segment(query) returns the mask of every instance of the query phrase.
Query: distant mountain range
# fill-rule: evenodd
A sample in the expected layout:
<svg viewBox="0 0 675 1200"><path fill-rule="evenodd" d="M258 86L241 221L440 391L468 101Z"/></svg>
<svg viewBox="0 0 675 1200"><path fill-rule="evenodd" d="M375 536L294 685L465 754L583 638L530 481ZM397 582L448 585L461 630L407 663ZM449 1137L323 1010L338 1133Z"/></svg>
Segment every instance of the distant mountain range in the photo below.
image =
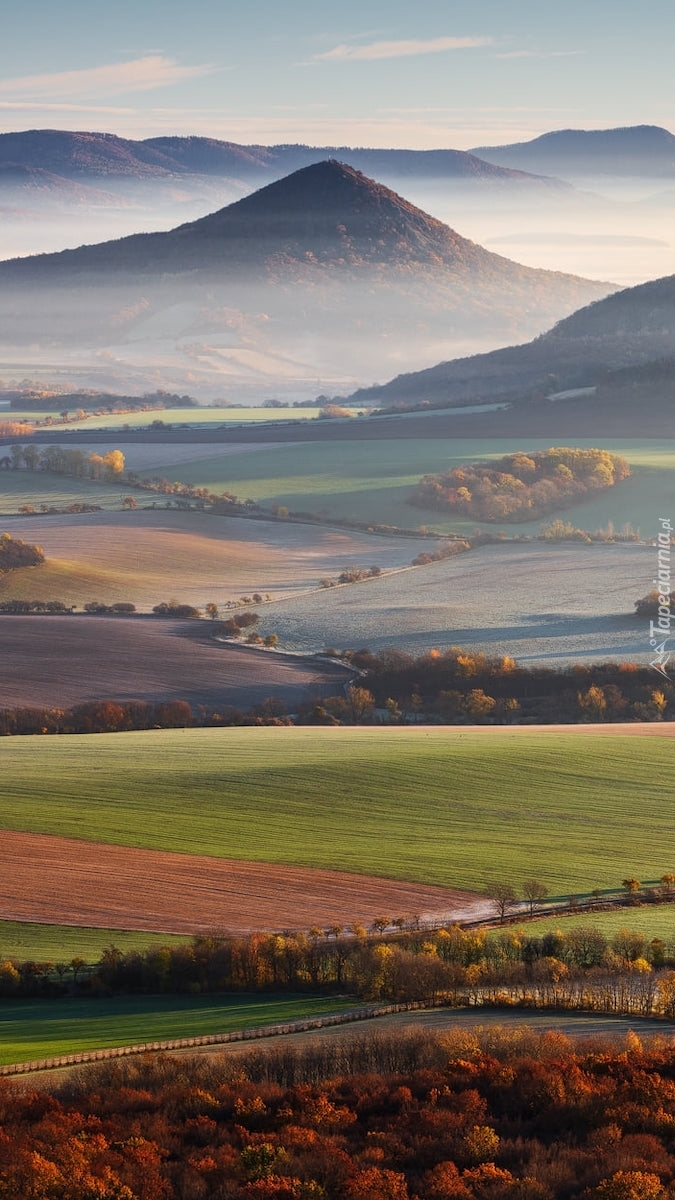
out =
<svg viewBox="0 0 675 1200"><path fill-rule="evenodd" d="M120 357L131 344L135 356L182 358L183 368L222 374L238 369L281 377L285 370L314 377L326 370L352 378L384 373L394 365L417 363L444 348L505 342L533 334L590 299L607 294L613 286L568 275L523 267L483 249L359 172L334 160L308 166L217 212L166 233L142 234L77 249L0 263L0 340L7 345L113 346ZM184 385L184 377L173 377L172 386Z"/></svg>
<svg viewBox="0 0 675 1200"><path fill-rule="evenodd" d="M482 159L505 168L569 178L608 176L626 176L656 178L675 178L675 136L663 127L645 125L604 130L562 130L550 132L527 142L500 146L480 147L473 150L472 154Z"/></svg>
<svg viewBox="0 0 675 1200"><path fill-rule="evenodd" d="M229 181L245 190L258 187L302 168L334 157L380 179L430 178L438 180L480 182L559 191L565 187L558 181L536 178L523 171L494 165L466 152L448 149L425 151L336 147L312 147L300 145L249 146L203 137L160 137L138 142L109 134L47 130L0 134L0 184L12 180L7 168L46 171L54 178L80 182L105 181L104 186L118 189L130 183L186 184L191 178Z"/></svg>
<svg viewBox="0 0 675 1200"><path fill-rule="evenodd" d="M613 376L613 388L629 396L639 422L640 385L663 392L663 374L672 378L675 367L675 274L620 291L584 307L557 323L550 331L528 343L488 353L445 362L424 370L399 376L382 387L363 389L355 394L359 400L384 406L400 404L414 406L426 400L433 405L454 405L481 400L527 400L570 389L585 388L600 384L606 389L608 376Z"/></svg>

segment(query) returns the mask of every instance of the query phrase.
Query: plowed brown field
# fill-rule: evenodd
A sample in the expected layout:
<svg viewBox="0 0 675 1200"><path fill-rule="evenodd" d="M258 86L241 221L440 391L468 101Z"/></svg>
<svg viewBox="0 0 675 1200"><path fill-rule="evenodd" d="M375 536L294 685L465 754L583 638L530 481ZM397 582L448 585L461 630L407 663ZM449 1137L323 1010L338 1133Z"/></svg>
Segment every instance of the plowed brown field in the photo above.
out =
<svg viewBox="0 0 675 1200"><path fill-rule="evenodd" d="M344 873L143 850L5 830L0 841L0 919L193 934L217 930L238 934L258 930L306 929L312 926L367 924L381 915L392 917L435 916L450 919L484 915L489 906L484 899L467 892Z"/></svg>
<svg viewBox="0 0 675 1200"><path fill-rule="evenodd" d="M0 616L0 707L35 706L67 708L86 701L105 699L162 701L181 699L211 707L231 706L245 710L273 695L291 707L311 697L339 693L348 675L344 668L213 641L209 623L139 618L84 617L79 616Z"/></svg>

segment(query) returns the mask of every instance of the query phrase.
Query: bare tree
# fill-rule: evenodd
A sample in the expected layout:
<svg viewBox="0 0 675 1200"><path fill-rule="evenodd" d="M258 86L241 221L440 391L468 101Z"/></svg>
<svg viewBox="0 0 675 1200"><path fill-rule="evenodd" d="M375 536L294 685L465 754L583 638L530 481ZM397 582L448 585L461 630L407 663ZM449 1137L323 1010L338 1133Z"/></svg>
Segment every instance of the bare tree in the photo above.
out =
<svg viewBox="0 0 675 1200"><path fill-rule="evenodd" d="M533 919L536 908L541 904L548 894L548 889L544 884L537 880L533 879L528 879L523 882L522 889L523 894L529 905L529 917Z"/></svg>
<svg viewBox="0 0 675 1200"><path fill-rule="evenodd" d="M503 883L496 883L488 886L485 890L485 895L492 903L501 925L503 924L509 910L517 904L517 895L514 889L511 885Z"/></svg>

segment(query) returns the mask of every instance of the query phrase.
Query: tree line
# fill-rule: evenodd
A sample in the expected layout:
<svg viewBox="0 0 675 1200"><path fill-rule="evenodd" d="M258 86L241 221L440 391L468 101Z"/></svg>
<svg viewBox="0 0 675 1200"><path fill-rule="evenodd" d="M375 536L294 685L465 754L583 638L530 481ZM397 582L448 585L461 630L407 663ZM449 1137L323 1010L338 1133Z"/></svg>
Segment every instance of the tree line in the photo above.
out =
<svg viewBox="0 0 675 1200"><path fill-rule="evenodd" d="M215 728L245 726L288 725L292 723L283 701L271 696L250 709L242 710L225 704L217 708L200 705L193 709L185 699L174 699L153 703L142 700L118 700L104 699L85 702L70 708L17 706L0 709L0 736L113 733L168 728Z"/></svg>
<svg viewBox="0 0 675 1200"><path fill-rule="evenodd" d="M94 996L157 994L305 993L316 995L346 994L364 1001L447 1003L466 1006L487 1003L533 1007L637 1012L675 1016L675 946L626 925L610 938L599 927L562 918L560 928L542 933L528 931L528 922L497 929L449 926L426 928L419 918L405 919L383 914L366 926L358 923L282 933L261 932L242 937L201 935L188 942L124 952L111 943L96 964L89 966L78 956L66 962L34 962L0 957L0 996L61 996L69 992Z"/></svg>
<svg viewBox="0 0 675 1200"><path fill-rule="evenodd" d="M124 454L118 449L112 450L103 455L52 445L41 448L30 443L25 445L13 445L10 449L10 468L14 470L38 471L89 479L99 481L120 479L124 474L125 460Z"/></svg>
<svg viewBox="0 0 675 1200"><path fill-rule="evenodd" d="M675 690L670 682L661 678L655 687L653 669L632 664L611 662L564 667L522 666L509 657L492 657L451 646L447 651L432 650L418 658L392 648L375 653L365 650L342 652L339 656L361 672L360 684L370 692L373 706L387 711L392 720L417 720L421 718L439 723L564 723L618 721L655 721L667 719L675 712Z"/></svg>

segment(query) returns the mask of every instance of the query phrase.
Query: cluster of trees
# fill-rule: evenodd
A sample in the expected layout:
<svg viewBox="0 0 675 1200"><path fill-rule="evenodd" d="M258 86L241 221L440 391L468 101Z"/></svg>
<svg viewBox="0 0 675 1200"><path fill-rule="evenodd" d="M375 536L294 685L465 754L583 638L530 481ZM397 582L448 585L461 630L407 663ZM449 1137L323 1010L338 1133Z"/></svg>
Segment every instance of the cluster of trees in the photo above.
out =
<svg viewBox="0 0 675 1200"><path fill-rule="evenodd" d="M613 486L630 475L630 467L625 459L604 450L559 447L529 454L518 452L489 463L477 463L456 467L443 474L424 476L408 500L413 505L488 521L519 521L530 520L575 502L587 494Z"/></svg>
<svg viewBox="0 0 675 1200"><path fill-rule="evenodd" d="M51 504L42 503L38 506L28 503L24 503L20 505L18 510L21 515L34 515L39 512L41 515L74 514L92 513L102 511L102 506L85 502L75 501L61 508Z"/></svg>
<svg viewBox="0 0 675 1200"><path fill-rule="evenodd" d="M0 601L0 615L28 615L32 614L53 615L72 613L74 608L59 600L33 600L12 599Z"/></svg>
<svg viewBox="0 0 675 1200"><path fill-rule="evenodd" d="M653 670L628 663L605 663L558 668L521 666L508 656L495 658L455 647L443 652L435 650L417 658L392 648L374 654L367 650L341 652L341 657L361 671L361 686L371 693L372 707L388 710L388 720L424 720L442 723L528 723L662 720L675 711L675 691L672 684L662 679L655 688Z"/></svg>
<svg viewBox="0 0 675 1200"><path fill-rule="evenodd" d="M357 583L371 578L375 578L381 574L381 568L377 566L365 567L355 566L346 567L337 578L324 577L320 581L321 588L331 588L343 584Z"/></svg>
<svg viewBox="0 0 675 1200"><path fill-rule="evenodd" d="M626 523L619 531L615 530L611 521L603 528L592 531L583 530L561 519L557 519L541 530L539 540L550 542L572 541L586 544L597 543L609 544L633 542L638 542L640 538L639 531L634 530L630 523Z"/></svg>
<svg viewBox="0 0 675 1200"><path fill-rule="evenodd" d="M354 418L355 414L354 411L341 405L332 402L328 402L323 404L318 415L318 419Z"/></svg>
<svg viewBox="0 0 675 1200"><path fill-rule="evenodd" d="M6 1196L77 1200L350 1200L668 1200L675 1180L672 1129L675 1119L672 1055L666 1046L644 1048L633 1034L622 1046L577 1047L562 1035L459 1032L445 1037L417 1032L401 1037L391 1035L253 1053L238 1059L152 1057L101 1064L58 1093L19 1091L5 1084L0 1152L0 1189Z"/></svg>
<svg viewBox="0 0 675 1200"><path fill-rule="evenodd" d="M263 646L273 650L279 643L279 636L275 633L271 633L263 638L255 629L255 625L259 622L259 615L251 611L243 611L234 615L218 625L215 631L215 636L219 637L238 638L243 637L247 630L246 642L251 645ZM281 711L285 716L286 710L282 703ZM210 607L216 608L215 606L207 606L207 612Z"/></svg>
<svg viewBox="0 0 675 1200"><path fill-rule="evenodd" d="M37 566L45 562L44 550L38 545L25 543L6 532L0 535L0 573L12 569Z"/></svg>
<svg viewBox="0 0 675 1200"><path fill-rule="evenodd" d="M0 422L0 439L5 439L30 436L35 432L35 425L27 421L10 421L4 420Z"/></svg>
<svg viewBox="0 0 675 1200"><path fill-rule="evenodd" d="M15 470L40 471L100 481L119 479L124 473L125 460L124 455L119 449L112 450L103 455L52 445L41 448L33 444L17 445L10 447L11 468Z"/></svg>
<svg viewBox="0 0 675 1200"><path fill-rule="evenodd" d="M416 566L427 565L433 562L444 560L469 550L472 548L472 543L467 540L456 538L455 539L443 542L438 548L433 551L423 551L414 558L411 565Z"/></svg>
<svg viewBox="0 0 675 1200"><path fill-rule="evenodd" d="M108 615L112 614L127 615L133 614L137 611L134 604L130 602L116 602L109 604L99 601L91 601L83 604L83 611L88 614L93 615Z"/></svg>
<svg viewBox="0 0 675 1200"><path fill-rule="evenodd" d="M175 599L171 599L166 602L161 602L153 607L152 612L157 616L163 618L168 618L191 619L199 618L201 614L199 609L191 605L182 603Z"/></svg>
<svg viewBox="0 0 675 1200"><path fill-rule="evenodd" d="M186 700L178 699L153 704L145 701L103 700L86 702L71 709L19 707L0 709L0 736L65 734L72 733L110 733L161 728L212 727L217 728L256 725L291 725L284 703L273 696L245 711L227 705L218 710L200 705L194 711ZM55 607L41 611L58 612L62 610Z"/></svg>

